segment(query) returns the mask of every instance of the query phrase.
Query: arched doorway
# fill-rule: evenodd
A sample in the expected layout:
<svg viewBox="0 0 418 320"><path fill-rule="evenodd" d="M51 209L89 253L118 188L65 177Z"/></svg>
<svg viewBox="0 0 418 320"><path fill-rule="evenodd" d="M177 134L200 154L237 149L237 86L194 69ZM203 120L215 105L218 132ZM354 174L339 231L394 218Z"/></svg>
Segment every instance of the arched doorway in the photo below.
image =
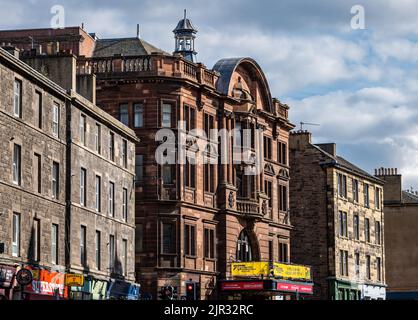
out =
<svg viewBox="0 0 418 320"><path fill-rule="evenodd" d="M238 261L245 262L254 261L256 260L258 256L258 252L257 247L255 242L247 231L246 229L242 230L239 236L237 241L236 254L236 260Z"/></svg>

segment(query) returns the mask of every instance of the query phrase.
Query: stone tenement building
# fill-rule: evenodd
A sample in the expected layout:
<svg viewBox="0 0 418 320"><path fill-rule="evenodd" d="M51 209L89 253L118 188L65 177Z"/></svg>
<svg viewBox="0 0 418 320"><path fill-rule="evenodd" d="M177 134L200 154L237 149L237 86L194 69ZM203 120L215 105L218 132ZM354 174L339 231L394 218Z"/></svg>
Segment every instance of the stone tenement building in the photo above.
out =
<svg viewBox="0 0 418 320"><path fill-rule="evenodd" d="M51 286L57 288L61 297L65 298L70 295L63 283L63 274L68 273L81 273L90 277L85 280L95 283L118 279L134 282L134 230L135 226L134 207L134 159L136 138L133 131L78 94L76 89L82 90L85 95L90 91L88 85L94 83L93 78L75 76L76 61L74 56L65 54L39 60L33 58L26 62L43 71L43 75L17 58L19 52L10 46L8 52L0 48L0 204L0 268L3 274L13 275L20 267L33 269L36 281L45 282L47 278L55 282L36 288L31 285L26 287L26 299L54 297L55 292L46 290ZM13 283L2 284L1 294L12 299L14 293L21 297L17 287L13 289ZM81 298L81 291L77 297Z"/></svg>
<svg viewBox="0 0 418 320"><path fill-rule="evenodd" d="M406 191L402 190L402 175L398 173L398 170L393 168L378 168L375 173L377 177L385 181L384 190L384 205L385 223L384 227L385 239L385 252L386 258L385 262L387 289L387 299L418 299L418 253L417 249L418 225L418 193L411 190Z"/></svg>
<svg viewBox="0 0 418 320"><path fill-rule="evenodd" d="M383 235L384 218L383 213L383 181L370 175L336 154L336 144L326 144L314 145L311 141L311 133L304 131L299 131L290 134L290 161L292 165L290 171L290 209L292 213L291 249L293 262L311 265L314 282L314 297L322 299L350 300L359 299L385 299L385 261Z"/></svg>
<svg viewBox="0 0 418 320"><path fill-rule="evenodd" d="M186 295L185 283L190 280L199 285L198 299L209 299L217 296L217 280L230 277L230 263L234 261L290 261L290 225L288 200L289 194L288 135L293 126L288 119L288 106L272 98L267 80L260 66L251 58L221 59L211 70L196 61L194 43L197 31L185 16L175 28L175 52L171 55L138 38L102 39L79 28L67 28L63 30L17 30L0 33L0 41L28 49L28 35L33 38L35 45L32 54L55 54L59 49L70 50L77 55L77 71L79 75L95 75L97 79L97 102L100 107L134 130L140 141L136 146L136 211L136 278L141 284L143 293L151 293L154 299L162 287L169 285L174 287L179 297ZM244 175L245 165L232 164L232 157L227 164L221 164L212 151L196 153L188 150L192 157L213 159L211 164L193 164L157 165L154 153L159 145L155 140L156 131L168 127L177 134L180 119L186 122L186 130L199 128L207 132L211 129L252 129L251 153L262 150L263 173L255 176ZM232 153L233 148L232 139L228 139L224 147ZM261 140L255 138L255 129L263 129Z"/></svg>

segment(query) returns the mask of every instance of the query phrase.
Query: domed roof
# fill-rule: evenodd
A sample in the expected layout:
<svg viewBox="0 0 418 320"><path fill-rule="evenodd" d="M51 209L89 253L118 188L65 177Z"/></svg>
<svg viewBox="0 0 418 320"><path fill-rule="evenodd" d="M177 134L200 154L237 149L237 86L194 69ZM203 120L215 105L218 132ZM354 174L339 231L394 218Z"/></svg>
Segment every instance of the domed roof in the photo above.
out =
<svg viewBox="0 0 418 320"><path fill-rule="evenodd" d="M225 95L229 95L230 86L231 84L232 76L235 71L240 65L245 66L257 74L266 98L267 108L271 113L273 109L272 104L272 100L269 85L264 73L261 68L256 61L251 58L245 57L239 58L227 58L219 60L214 66L212 70L218 72L220 76L216 84L217 91Z"/></svg>
<svg viewBox="0 0 418 320"><path fill-rule="evenodd" d="M193 25L190 19L186 18L186 10L184 10L184 19L180 20L177 25L175 29L173 31L174 33L183 32L191 32L196 33L197 31L197 30Z"/></svg>

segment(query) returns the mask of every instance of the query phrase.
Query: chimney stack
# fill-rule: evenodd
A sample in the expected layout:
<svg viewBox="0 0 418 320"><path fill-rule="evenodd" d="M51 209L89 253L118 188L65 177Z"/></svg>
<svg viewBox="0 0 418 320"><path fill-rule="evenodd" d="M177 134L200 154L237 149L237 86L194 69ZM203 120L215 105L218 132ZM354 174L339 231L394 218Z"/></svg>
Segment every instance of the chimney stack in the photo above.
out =
<svg viewBox="0 0 418 320"><path fill-rule="evenodd" d="M375 176L394 176L398 175L398 169L396 168L387 168L382 167L375 169Z"/></svg>
<svg viewBox="0 0 418 320"><path fill-rule="evenodd" d="M384 201L387 203L401 203L402 199L402 176L398 172L397 168L387 168L381 167L375 170L376 176L381 179L385 181L384 188ZM414 194L417 192L413 192Z"/></svg>
<svg viewBox="0 0 418 320"><path fill-rule="evenodd" d="M309 144L311 144L311 133L307 131L298 130L300 131L290 132L289 141L289 149L304 150L306 149Z"/></svg>
<svg viewBox="0 0 418 320"><path fill-rule="evenodd" d="M327 143L325 144L316 144L316 146L317 146L334 157L338 156L337 155L336 144L334 143Z"/></svg>

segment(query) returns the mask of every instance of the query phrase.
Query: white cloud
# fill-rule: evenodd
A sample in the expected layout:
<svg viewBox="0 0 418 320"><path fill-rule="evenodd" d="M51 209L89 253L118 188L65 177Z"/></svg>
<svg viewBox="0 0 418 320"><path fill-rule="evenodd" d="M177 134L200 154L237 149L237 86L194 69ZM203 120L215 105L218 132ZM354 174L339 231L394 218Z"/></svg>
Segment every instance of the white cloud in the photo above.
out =
<svg viewBox="0 0 418 320"><path fill-rule="evenodd" d="M212 30L199 37L197 41L205 44L204 51L200 54L204 61L218 57L250 56L259 61L268 75L272 86L273 93L282 96L300 90L307 86L331 84L338 81L349 80L361 77L375 80L381 76L378 69L365 70L362 63L367 54L367 49L354 42L327 35L309 36L295 36L283 34L267 34L257 31L241 33L237 30Z"/></svg>
<svg viewBox="0 0 418 320"><path fill-rule="evenodd" d="M373 47L378 56L386 62L390 58L401 61L404 61L409 63L418 61L418 42L412 41L407 39L399 38L389 38L385 37L374 41Z"/></svg>
<svg viewBox="0 0 418 320"><path fill-rule="evenodd" d="M364 88L354 91L337 91L318 96L313 96L300 100L290 100L291 107L290 114L293 121L301 121L319 123L320 127L308 127L316 141L325 142L335 142L343 147L356 149L352 146L368 148L370 153L367 157L363 154L350 154L348 159L370 171L374 168L382 166L389 167L398 167L408 183L413 183L413 179L418 178L418 92L406 90L401 82L398 87L372 87Z"/></svg>
<svg viewBox="0 0 418 320"><path fill-rule="evenodd" d="M88 32L96 32L99 37L129 37L135 35L138 22L144 39L169 52L173 51L174 43L172 31L187 7L189 16L199 31L196 42L199 58L209 69L218 60L225 57L248 56L255 58L268 76L272 94L290 105L290 117L296 124L300 121L321 123L321 127L311 127L315 138L322 141L335 141L351 152L347 158L357 164L371 167L380 166L399 167L407 183L418 178L418 142L416 137L418 118L418 68L412 70L411 65L418 63L418 8L416 0L369 0L364 3L366 14L366 30L353 31L350 27L350 8L359 1L311 0L299 1L291 0L252 2L248 0L221 1L215 0L205 3L195 0L169 2L156 0L126 1L90 1L75 0L65 2L67 24L80 25L83 21ZM56 0L39 1L31 0L25 3L8 0L0 0L0 29L35 27L48 27L51 5L56 4Z"/></svg>

